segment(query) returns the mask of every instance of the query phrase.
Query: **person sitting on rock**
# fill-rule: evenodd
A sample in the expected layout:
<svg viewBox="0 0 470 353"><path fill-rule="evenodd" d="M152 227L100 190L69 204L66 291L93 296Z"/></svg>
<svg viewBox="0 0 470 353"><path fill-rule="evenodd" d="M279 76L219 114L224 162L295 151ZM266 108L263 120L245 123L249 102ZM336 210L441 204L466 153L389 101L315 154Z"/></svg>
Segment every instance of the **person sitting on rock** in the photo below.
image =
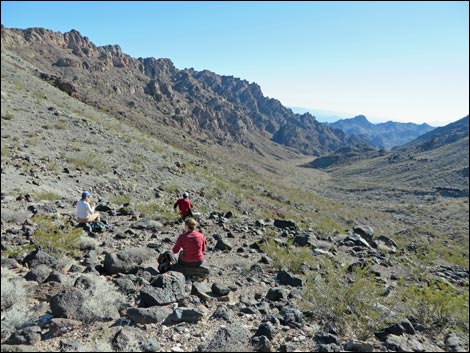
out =
<svg viewBox="0 0 470 353"><path fill-rule="evenodd" d="M101 218L100 213L95 211L96 202L90 201L91 194L87 191L82 192L82 197L77 203L76 211L78 222L81 223L95 222L100 222Z"/></svg>
<svg viewBox="0 0 470 353"><path fill-rule="evenodd" d="M189 195L188 192L184 192L181 198L176 201L173 207L176 211L177 206L180 214L184 221L187 217L193 217L192 209L192 205L189 199Z"/></svg>
<svg viewBox="0 0 470 353"><path fill-rule="evenodd" d="M184 275L189 277L196 276L203 278L207 277L209 273L208 269L202 266L204 259L204 253L206 250L206 243L205 236L196 230L197 223L194 218L186 218L184 222L184 233L180 234L172 250L175 255L182 249L183 251L179 254L178 262L171 267L171 270L182 272Z"/></svg>

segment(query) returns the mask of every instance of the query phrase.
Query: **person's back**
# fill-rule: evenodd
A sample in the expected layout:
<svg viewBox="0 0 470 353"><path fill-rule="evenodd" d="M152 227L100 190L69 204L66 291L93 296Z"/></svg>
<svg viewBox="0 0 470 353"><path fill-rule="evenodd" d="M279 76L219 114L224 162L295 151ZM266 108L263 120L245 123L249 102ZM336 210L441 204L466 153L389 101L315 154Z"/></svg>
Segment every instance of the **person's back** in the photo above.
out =
<svg viewBox="0 0 470 353"><path fill-rule="evenodd" d="M189 196L187 192L183 192L183 198L178 199L174 204L174 208L175 210L177 206L178 207L180 215L184 218L190 216L192 216L192 205L188 197Z"/></svg>
<svg viewBox="0 0 470 353"><path fill-rule="evenodd" d="M87 219L90 211L92 211L91 205L85 200L83 199L81 199L77 201L76 210L77 218L82 219Z"/></svg>
<svg viewBox="0 0 470 353"><path fill-rule="evenodd" d="M177 263L170 268L172 270L181 272L187 276L195 275L201 278L206 278L209 274L209 270L205 267L201 266L204 260L204 253L206 250L206 242L203 234L195 230L197 222L192 218L187 218L185 221L185 232L179 236L172 250L176 255L182 248L183 250L178 259Z"/></svg>
<svg viewBox="0 0 470 353"><path fill-rule="evenodd" d="M206 246L205 239L203 234L195 230L190 230L180 235L173 249L173 253L177 253L182 247L183 251L180 258L183 263L189 263L202 262L204 259L204 251L206 250Z"/></svg>

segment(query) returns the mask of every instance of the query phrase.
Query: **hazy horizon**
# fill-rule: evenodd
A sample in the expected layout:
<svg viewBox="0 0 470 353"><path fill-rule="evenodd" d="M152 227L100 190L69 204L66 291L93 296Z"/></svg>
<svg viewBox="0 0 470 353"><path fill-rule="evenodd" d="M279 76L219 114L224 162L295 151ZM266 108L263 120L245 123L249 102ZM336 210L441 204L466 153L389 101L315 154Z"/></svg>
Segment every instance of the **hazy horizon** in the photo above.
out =
<svg viewBox="0 0 470 353"><path fill-rule="evenodd" d="M370 117L360 113L355 114L343 112L339 112L313 108L300 107L290 106L285 106L290 109L295 113L302 114L307 112L315 116L318 121L323 122L332 123L342 119L351 119L357 116L361 115L365 116L370 123L377 124L385 123L391 121L401 123L414 123L410 121L397 121L389 119L378 117ZM414 124L420 125L425 123L433 127L441 127L449 124L464 118L463 116L447 123L444 123L440 125L433 125L426 122L419 122Z"/></svg>
<svg viewBox="0 0 470 353"><path fill-rule="evenodd" d="M423 123L436 127L446 125L469 114L469 2L454 1L420 2L246 2L235 1L219 2L153 1L149 2L57 1L2 1L2 24L8 28L22 28L41 27L64 33L74 29L98 46L119 44L123 52L133 57L169 58L178 69L191 68L200 71L207 69L221 75L228 75L259 84L265 96L279 100L283 105L332 112L351 112L351 118L362 113L373 123L389 121Z"/></svg>

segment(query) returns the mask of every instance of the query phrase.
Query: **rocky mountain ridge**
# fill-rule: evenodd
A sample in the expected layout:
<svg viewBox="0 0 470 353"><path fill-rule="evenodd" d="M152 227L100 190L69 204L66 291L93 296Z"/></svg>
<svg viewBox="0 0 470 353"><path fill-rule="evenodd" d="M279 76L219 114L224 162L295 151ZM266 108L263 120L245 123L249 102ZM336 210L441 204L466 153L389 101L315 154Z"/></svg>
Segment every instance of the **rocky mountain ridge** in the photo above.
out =
<svg viewBox="0 0 470 353"><path fill-rule="evenodd" d="M437 128L429 132L418 137L414 140L401 146L397 146L394 150L410 150L414 149L422 151L435 149L441 146L455 142L462 139L468 138L469 134L469 115L445 126Z"/></svg>
<svg viewBox="0 0 470 353"><path fill-rule="evenodd" d="M365 139L355 136L350 136L319 122L310 114L299 115L284 107L278 100L265 97L257 84L229 76L221 76L207 70L199 72L192 69L177 70L169 59L140 58L135 59L122 52L118 45L96 46L88 39L75 30L62 34L41 28L19 29L9 29L2 27L2 50L9 50L19 55L39 68L43 78L65 89L70 94L88 104L118 114L131 121L136 121L131 116L138 114L149 116L156 123L162 123L182 129L194 135L200 134L222 144L240 143L246 146L256 146L256 140L249 135L254 130L266 138L298 150L303 154L320 155L357 142L368 143ZM90 93L94 90L101 92L99 97Z"/></svg>

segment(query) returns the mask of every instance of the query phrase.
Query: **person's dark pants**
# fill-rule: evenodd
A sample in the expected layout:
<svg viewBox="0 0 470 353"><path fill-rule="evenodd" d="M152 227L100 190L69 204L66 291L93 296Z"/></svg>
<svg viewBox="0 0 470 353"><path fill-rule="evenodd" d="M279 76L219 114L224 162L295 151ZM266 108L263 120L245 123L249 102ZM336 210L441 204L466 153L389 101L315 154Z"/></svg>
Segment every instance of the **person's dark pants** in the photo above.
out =
<svg viewBox="0 0 470 353"><path fill-rule="evenodd" d="M178 262L179 264L186 267L200 267L202 265L202 261L194 262L189 262L191 263L185 262L183 262L179 257Z"/></svg>
<svg viewBox="0 0 470 353"><path fill-rule="evenodd" d="M182 273L187 277L198 276L202 278L206 278L209 274L209 269L203 266L202 265L202 261L195 262L191 262L191 263L181 261L181 255L177 263L172 266L171 266L170 270L175 271L181 272Z"/></svg>
<svg viewBox="0 0 470 353"><path fill-rule="evenodd" d="M188 213L186 215L182 216L183 221L184 220L189 217L194 217L191 208Z"/></svg>

